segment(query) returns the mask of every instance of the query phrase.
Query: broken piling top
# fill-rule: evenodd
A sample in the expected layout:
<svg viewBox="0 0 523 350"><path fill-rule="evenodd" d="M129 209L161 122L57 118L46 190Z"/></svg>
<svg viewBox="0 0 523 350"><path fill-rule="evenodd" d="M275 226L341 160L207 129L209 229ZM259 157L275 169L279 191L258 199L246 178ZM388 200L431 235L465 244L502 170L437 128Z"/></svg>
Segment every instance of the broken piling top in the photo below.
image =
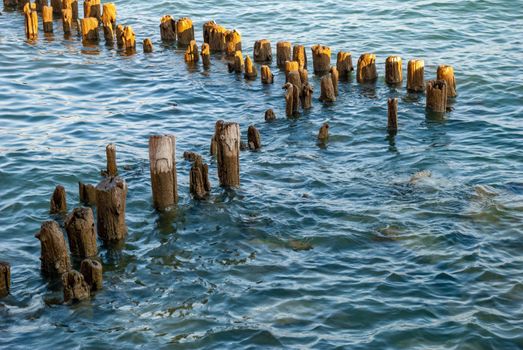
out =
<svg viewBox="0 0 523 350"><path fill-rule="evenodd" d="M68 238L71 255L82 258L92 257L97 255L98 252L97 247L95 226L92 208L82 207L80 208L75 208L69 216L65 219L64 225Z"/></svg>
<svg viewBox="0 0 523 350"><path fill-rule="evenodd" d="M407 76L407 90L411 92L423 92L425 88L424 77L424 61L419 59L413 59L408 61Z"/></svg>
<svg viewBox="0 0 523 350"><path fill-rule="evenodd" d="M375 59L376 61L376 55L371 53L365 53L360 56L358 61L357 70L357 82L359 83L372 82L376 80L378 76L376 68Z"/></svg>
<svg viewBox="0 0 523 350"><path fill-rule="evenodd" d="M226 32L225 38L226 40L226 54L231 57L234 56L237 51L241 51L242 49L241 38L241 34L235 29Z"/></svg>
<svg viewBox="0 0 523 350"><path fill-rule="evenodd" d="M305 48L303 45L295 45L293 48L293 54L292 59L293 61L297 61L299 65L299 68L307 68L307 58Z"/></svg>
<svg viewBox="0 0 523 350"><path fill-rule="evenodd" d="M274 76L271 72L270 67L267 65L262 65L261 68L261 82L264 84L272 84L274 80Z"/></svg>
<svg viewBox="0 0 523 350"><path fill-rule="evenodd" d="M326 46L317 44L311 48L313 60L313 65L314 73L320 75L325 73L329 71L331 66L330 62L331 58L331 49Z"/></svg>
<svg viewBox="0 0 523 350"><path fill-rule="evenodd" d="M85 44L86 43L95 43L99 41L99 30L98 32L99 23L97 19L93 17L89 17L81 20L82 38Z"/></svg>
<svg viewBox="0 0 523 350"><path fill-rule="evenodd" d="M67 205L65 188L61 185L57 185L51 197L50 204L50 214L66 213L67 211Z"/></svg>
<svg viewBox="0 0 523 350"><path fill-rule="evenodd" d="M95 18L99 21L101 21L101 15L100 0L84 0L84 18L94 17Z"/></svg>
<svg viewBox="0 0 523 350"><path fill-rule="evenodd" d="M135 50L136 46L136 41L135 34L131 26L125 26L123 31L122 38L123 46L126 51L131 52Z"/></svg>
<svg viewBox="0 0 523 350"><path fill-rule="evenodd" d="M387 84L397 84L401 83L403 79L402 72L402 60L400 56L390 56L386 58L385 67L385 80Z"/></svg>
<svg viewBox="0 0 523 350"><path fill-rule="evenodd" d="M176 41L176 23L174 19L169 15L166 15L161 18L160 23L160 29L161 39L164 41L171 42Z"/></svg>
<svg viewBox="0 0 523 350"><path fill-rule="evenodd" d="M152 42L150 38L147 38L143 40L143 52L146 53L152 53L153 51L153 46Z"/></svg>
<svg viewBox="0 0 523 350"><path fill-rule="evenodd" d="M46 221L41 226L41 230L34 236L41 242L41 269L43 274L47 276L60 276L71 269L71 265L64 237L59 225L56 221Z"/></svg>
<svg viewBox="0 0 523 350"><path fill-rule="evenodd" d="M217 162L220 185L224 187L240 187L240 165L239 161L240 147L240 128L238 123L222 123L217 139Z"/></svg>
<svg viewBox="0 0 523 350"><path fill-rule="evenodd" d="M176 29L178 44L184 46L189 45L191 41L195 39L194 34L194 30L193 23L191 19L187 17L184 17L179 19L176 23Z"/></svg>
<svg viewBox="0 0 523 350"><path fill-rule="evenodd" d="M272 50L270 41L266 39L256 40L253 51L253 59L255 62L259 62L263 63L272 61Z"/></svg>
<svg viewBox="0 0 523 350"><path fill-rule="evenodd" d="M245 70L244 75L245 79L252 80L256 79L257 75L257 71L253 64L253 63L250 57L248 56L246 56L244 62L244 68Z"/></svg>
<svg viewBox="0 0 523 350"><path fill-rule="evenodd" d="M150 173L154 207L158 210L164 210L176 204L178 200L176 164L175 154L176 146L176 139L174 135L154 135L149 137L149 151Z"/></svg>
<svg viewBox="0 0 523 350"><path fill-rule="evenodd" d="M222 26L218 24L214 21L207 21L203 26L203 35L204 43L209 44L209 48L211 52L221 52L225 51L226 45L226 36L227 30Z"/></svg>
<svg viewBox="0 0 523 350"><path fill-rule="evenodd" d="M329 124L327 123L325 123L320 127L317 138L319 143L322 144L328 143L327 142L329 138Z"/></svg>
<svg viewBox="0 0 523 350"><path fill-rule="evenodd" d="M210 64L210 46L208 43L204 43L201 48L201 52L202 62L205 67L208 67Z"/></svg>
<svg viewBox="0 0 523 350"><path fill-rule="evenodd" d="M110 24L113 30L115 29L116 25L116 15L117 17L116 5L113 3L104 3L103 6L102 23L104 26L108 26Z"/></svg>
<svg viewBox="0 0 523 350"><path fill-rule="evenodd" d="M185 52L184 58L186 63L187 61L188 63L193 62L193 63L198 61L199 57L198 47L195 40L192 40L188 46Z"/></svg>
<svg viewBox="0 0 523 350"><path fill-rule="evenodd" d="M98 236L105 242L116 242L123 241L127 233L127 227L125 221L126 199L128 188L124 179L117 177L108 177L101 181L96 187L97 229Z"/></svg>
<svg viewBox="0 0 523 350"><path fill-rule="evenodd" d="M457 95L456 88L456 84L455 80L453 67L448 65L439 65L437 71L437 79L440 80L445 80L447 84L447 96L450 97L456 97Z"/></svg>
<svg viewBox="0 0 523 350"><path fill-rule="evenodd" d="M276 46L277 50L277 65L280 67L284 67L286 61L291 61L291 42L285 41L279 41L281 42L277 42Z"/></svg>
<svg viewBox="0 0 523 350"><path fill-rule="evenodd" d="M352 56L350 52L340 51L339 51L337 55L337 59L336 66L339 73L340 78L345 80L348 79L350 73L354 70L352 62Z"/></svg>
<svg viewBox="0 0 523 350"><path fill-rule="evenodd" d="M445 80L432 80L427 82L426 89L426 109L434 112L441 113L445 113L447 108L448 89L447 84Z"/></svg>
<svg viewBox="0 0 523 350"><path fill-rule="evenodd" d="M234 55L234 59L233 70L235 73L241 73L243 72L244 64L243 55L241 51L236 51Z"/></svg>
<svg viewBox="0 0 523 350"><path fill-rule="evenodd" d="M36 8L36 4L28 2L23 7L25 26L25 30L27 39L35 39L38 35L38 18Z"/></svg>

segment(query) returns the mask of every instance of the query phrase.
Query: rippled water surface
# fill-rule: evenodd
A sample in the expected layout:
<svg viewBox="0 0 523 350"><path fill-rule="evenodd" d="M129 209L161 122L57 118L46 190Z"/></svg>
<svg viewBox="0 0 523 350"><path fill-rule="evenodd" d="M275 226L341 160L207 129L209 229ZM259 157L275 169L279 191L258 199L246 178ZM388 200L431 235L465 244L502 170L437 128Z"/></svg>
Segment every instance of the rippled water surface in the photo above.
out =
<svg viewBox="0 0 523 350"><path fill-rule="evenodd" d="M104 45L84 48L77 37L64 39L59 19L55 20L55 33L28 44L25 39L21 13L3 10L0 19L0 258L12 264L12 294L0 301L0 347L8 349L104 348L249 349L510 349L523 348L523 84L523 13L519 1L285 1L206 1L153 2L116 0L119 23L132 25L139 41L151 36L156 52L126 56ZM163 14L194 19L198 45L202 42L201 24L211 19L242 32L244 52L251 55L255 39L281 40L307 45L319 43L331 46L334 56L340 49L352 51L354 63L362 52L376 52L380 77L375 85L361 86L353 79L341 84L338 102L324 107L319 101L319 78L309 77L315 89L313 109L293 121L284 117L283 74L272 64L276 84L268 86L227 73L225 58L214 56L210 70L185 65L182 50L160 44L158 24ZM40 244L34 235L48 216L49 199L56 183L66 186L69 209L78 205L77 181L97 183L105 163L105 144L117 144L119 169L129 186L127 217L129 235L122 251L100 249L104 269L104 289L88 301L72 306L61 305L61 289L43 278L39 271ZM392 89L383 82L385 57L400 54L405 62L413 57L425 59L425 79L433 79L438 64L454 65L459 95L443 120L425 115L425 96L407 94L404 86ZM208 154L209 142L217 119L239 122L245 138L248 125L255 124L262 134L262 151L241 153L241 188L231 192L218 187L215 161ZM175 211L160 215L152 207L147 148L148 136L159 132L176 134L180 201ZM201 152L209 163L213 194L207 202L194 202L188 194L189 164L181 157L185 150ZM386 134L387 97L399 97L399 134L393 139ZM327 120L332 135L326 148L316 145L317 130ZM264 123L263 114L268 107L276 110L277 122ZM413 173L428 171L432 175L411 180Z"/></svg>

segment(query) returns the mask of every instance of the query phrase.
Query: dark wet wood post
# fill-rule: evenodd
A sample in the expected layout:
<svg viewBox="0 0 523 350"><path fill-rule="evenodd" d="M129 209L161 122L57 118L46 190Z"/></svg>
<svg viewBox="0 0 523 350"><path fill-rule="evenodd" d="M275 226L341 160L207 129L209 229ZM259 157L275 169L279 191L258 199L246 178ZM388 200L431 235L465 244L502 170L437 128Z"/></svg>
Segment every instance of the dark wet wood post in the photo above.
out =
<svg viewBox="0 0 523 350"><path fill-rule="evenodd" d="M81 20L82 38L84 43L97 43L99 40L98 24L98 20L96 18L92 17L88 17Z"/></svg>
<svg viewBox="0 0 523 350"><path fill-rule="evenodd" d="M397 56L390 56L386 58L385 67L385 80L387 84L399 84L403 81L402 72L402 61L401 57Z"/></svg>
<svg viewBox="0 0 523 350"><path fill-rule="evenodd" d="M337 55L337 61L336 66L338 70L340 78L343 80L348 80L350 73L354 70L352 62L352 56L350 52L339 51Z"/></svg>
<svg viewBox="0 0 523 350"><path fill-rule="evenodd" d="M211 156L215 156L217 155L218 143L219 136L221 132L224 122L223 120L218 120L215 124L215 131L213 137L211 138L210 151Z"/></svg>
<svg viewBox="0 0 523 350"><path fill-rule="evenodd" d="M365 53L360 56L358 61L357 70L357 82L360 83L372 82L376 80L378 76L376 68L375 60L376 58L375 54L369 53Z"/></svg>
<svg viewBox="0 0 523 350"><path fill-rule="evenodd" d="M114 30L116 26L116 6L112 3L103 4L102 24L103 24L104 36L105 40L108 44L112 44L114 41Z"/></svg>
<svg viewBox="0 0 523 350"><path fill-rule="evenodd" d="M210 46L208 43L204 43L202 46L201 54L202 62L203 66L206 67L210 66L211 63L210 58Z"/></svg>
<svg viewBox="0 0 523 350"><path fill-rule="evenodd" d="M257 150L261 148L261 137L259 132L255 126L251 124L248 128L248 145L250 150Z"/></svg>
<svg viewBox="0 0 523 350"><path fill-rule="evenodd" d="M67 35L71 33L72 29L72 11L69 7L68 9L63 9L62 11L62 15L63 33Z"/></svg>
<svg viewBox="0 0 523 350"><path fill-rule="evenodd" d="M310 84L308 82L302 85L301 100L302 108L305 109L310 109L312 106L312 100L313 90Z"/></svg>
<svg viewBox="0 0 523 350"><path fill-rule="evenodd" d="M52 195L50 202L50 213L52 214L63 213L67 212L66 192L65 191L64 187L60 185L57 185Z"/></svg>
<svg viewBox="0 0 523 350"><path fill-rule="evenodd" d="M452 66L444 65L439 65L437 71L437 80L444 80L446 81L447 89L447 96L450 97L456 97L457 95L456 88L456 84L454 75L454 71Z"/></svg>
<svg viewBox="0 0 523 350"><path fill-rule="evenodd" d="M265 63L272 61L272 50L270 41L266 39L260 39L262 40L257 40L254 45L253 56L253 58L254 62Z"/></svg>
<svg viewBox="0 0 523 350"><path fill-rule="evenodd" d="M0 261L0 298L2 298L8 295L10 291L11 279L10 264L6 262L2 261Z"/></svg>
<svg viewBox="0 0 523 350"><path fill-rule="evenodd" d="M44 33L52 33L53 31L53 8L50 6L43 6L42 11L42 15L43 27Z"/></svg>
<svg viewBox="0 0 523 350"><path fill-rule="evenodd" d="M53 8L53 12L57 14L59 14L60 13L62 8L63 8L63 1L61 0L50 0L51 6ZM42 8L43 10L43 7Z"/></svg>
<svg viewBox="0 0 523 350"><path fill-rule="evenodd" d="M257 71L255 66L254 66L252 61L250 57L248 56L246 56L244 62L244 66L245 70L244 74L244 78L248 80L255 80L257 77Z"/></svg>
<svg viewBox="0 0 523 350"><path fill-rule="evenodd" d="M275 120L276 120L276 116L273 110L271 109L267 109L264 116L265 121L268 122Z"/></svg>
<svg viewBox="0 0 523 350"><path fill-rule="evenodd" d="M174 19L169 15L166 15L161 18L160 28L161 40L167 42L172 42L176 41L176 23Z"/></svg>
<svg viewBox="0 0 523 350"><path fill-rule="evenodd" d="M23 10L24 12L25 30L27 39L33 39L37 38L38 34L38 18L36 8L36 4L28 2L24 6Z"/></svg>
<svg viewBox="0 0 523 350"><path fill-rule="evenodd" d="M240 149L240 128L238 123L229 122L222 125L217 140L217 160L219 181L221 186L226 187L236 187L240 186L240 165L239 161Z"/></svg>
<svg viewBox="0 0 523 350"><path fill-rule="evenodd" d="M319 143L323 144L327 143L327 142L329 138L329 124L327 123L325 123L320 127L319 132L317 138Z"/></svg>
<svg viewBox="0 0 523 350"><path fill-rule="evenodd" d="M199 52L198 47L195 40L191 40L191 41L187 47L184 57L185 62L190 63L190 62L194 63L198 62L199 58Z"/></svg>
<svg viewBox="0 0 523 350"><path fill-rule="evenodd" d="M100 0L84 0L84 18L92 17L97 19L99 23L100 21L101 23L101 11Z"/></svg>
<svg viewBox="0 0 523 350"><path fill-rule="evenodd" d="M287 82L288 82L294 85L298 90L301 93L302 86L301 79L299 72L300 71L294 70L292 71L290 71L287 75Z"/></svg>
<svg viewBox="0 0 523 350"><path fill-rule="evenodd" d="M338 96L338 89L339 73L336 67L332 66L330 70L330 73L333 85L335 96Z"/></svg>
<svg viewBox="0 0 523 350"><path fill-rule="evenodd" d="M66 219L64 223L65 228L68 238L71 255L80 258L84 258L96 256L98 252L96 240L96 235L93 212L92 212L91 208L75 208L72 212Z"/></svg>
<svg viewBox="0 0 523 350"><path fill-rule="evenodd" d="M302 68L301 68L297 71L299 72L301 84L303 85L308 83L308 71L306 69Z"/></svg>
<svg viewBox="0 0 523 350"><path fill-rule="evenodd" d="M77 302L88 299L90 295L90 290L89 286L85 281L84 276L79 272L75 270L71 270L63 274L62 278L64 301L65 303L72 302Z"/></svg>
<svg viewBox="0 0 523 350"><path fill-rule="evenodd" d="M109 177L115 176L118 174L116 160L116 146L113 144L108 144L106 147L106 158L107 168L106 172Z"/></svg>
<svg viewBox="0 0 523 350"><path fill-rule="evenodd" d="M146 53L152 53L153 51L153 46L152 42L150 38L147 38L143 40L143 52Z"/></svg>
<svg viewBox="0 0 523 350"><path fill-rule="evenodd" d="M79 182L79 192L80 202L90 206L92 206L96 205L96 189L94 185L90 184L84 184L81 182Z"/></svg>
<svg viewBox="0 0 523 350"><path fill-rule="evenodd" d="M193 23L191 19L186 17L184 17L179 19L176 23L176 29L178 44L181 46L185 46L189 45L192 40L195 40Z"/></svg>
<svg viewBox="0 0 523 350"><path fill-rule="evenodd" d="M448 99L447 90L447 85L445 80L432 80L427 82L426 91L426 109L435 112L442 113L446 112L447 106L447 97Z"/></svg>
<svg viewBox="0 0 523 350"><path fill-rule="evenodd" d="M331 57L331 51L329 47L321 45L316 45L311 48L312 53L313 63L314 74L319 75L324 74L329 71L331 67L330 63Z"/></svg>
<svg viewBox="0 0 523 350"><path fill-rule="evenodd" d="M305 47L302 45L295 45L293 48L293 53L292 60L298 62L299 67L297 68L307 68L307 59Z"/></svg>
<svg viewBox="0 0 523 350"><path fill-rule="evenodd" d="M287 117L291 117L298 113L299 96L299 92L296 86L289 82L285 84L284 83L283 87L286 91L285 97L286 107L286 115Z"/></svg>
<svg viewBox="0 0 523 350"><path fill-rule="evenodd" d="M72 20L76 22L78 19L78 0L63 0L62 3L62 10L65 10L69 9L71 10Z"/></svg>
<svg viewBox="0 0 523 350"><path fill-rule="evenodd" d="M285 66L285 62L287 61L291 61L291 43L287 41L279 41L281 42L277 42L276 46L277 50L277 64L278 66L283 68Z"/></svg>
<svg viewBox="0 0 523 350"><path fill-rule="evenodd" d="M387 115L388 117L387 129L389 134L394 135L397 133L398 127L398 121L397 117L398 107L398 99L396 98L389 98L387 103L388 105L388 111Z"/></svg>
<svg viewBox="0 0 523 350"><path fill-rule="evenodd" d="M89 285L91 292L101 290L103 286L103 268L102 264L98 261L93 259L87 258L89 259L83 259L81 263L80 272L84 277L85 282Z"/></svg>
<svg viewBox="0 0 523 350"><path fill-rule="evenodd" d="M211 52L221 52L225 51L226 45L226 34L227 30L223 27L219 25L214 21L210 21L205 23L203 27L204 43L209 44L209 48Z"/></svg>
<svg viewBox="0 0 523 350"><path fill-rule="evenodd" d="M43 274L47 276L60 276L71 269L71 265L65 241L64 236L57 222L55 221L46 221L41 226L41 230L34 236L40 240L41 246L41 269Z"/></svg>
<svg viewBox="0 0 523 350"><path fill-rule="evenodd" d="M261 82L264 84L272 84L274 81L274 76L271 72L271 71L268 65L262 65L261 68Z"/></svg>
<svg viewBox="0 0 523 350"><path fill-rule="evenodd" d="M123 47L124 43L124 37L123 39L124 33L124 27L122 24L118 24L116 27L115 31L115 35L117 43L117 45L119 48Z"/></svg>
<svg viewBox="0 0 523 350"><path fill-rule="evenodd" d="M190 192L193 196L193 198L198 200L202 200L208 197L211 187L208 177L208 165L204 164L201 156L197 155L195 158L190 171Z"/></svg>
<svg viewBox="0 0 523 350"><path fill-rule="evenodd" d="M420 92L424 91L425 86L424 79L424 60L415 59L410 61L409 59L407 72L408 76L407 83L407 90L411 92Z"/></svg>
<svg viewBox="0 0 523 350"><path fill-rule="evenodd" d="M3 1L4 7L4 9L16 9L17 7L18 1L16 0L5 0ZM41 11L41 6L40 9L36 9L40 11ZM25 4L24 5L25 7Z"/></svg>
<svg viewBox="0 0 523 350"><path fill-rule="evenodd" d="M226 44L225 50L228 57L233 57L237 51L241 52L242 48L241 39L241 35L236 29L227 31L225 36Z"/></svg>
<svg viewBox="0 0 523 350"><path fill-rule="evenodd" d="M174 135L154 135L149 137L149 154L151 182L154 207L158 210L164 210L176 204L178 200L176 164L175 152L176 148L176 139Z"/></svg>
<svg viewBox="0 0 523 350"><path fill-rule="evenodd" d="M17 2L17 6L19 10L21 10L25 9L25 5L28 3L30 3L30 0L18 0ZM16 6L16 1L15 4ZM36 11L36 8L35 9Z"/></svg>
<svg viewBox="0 0 523 350"><path fill-rule="evenodd" d="M319 100L323 102L335 102L336 98L333 83L332 78L330 74L326 74L328 75L323 76L321 80L321 92Z"/></svg>
<svg viewBox="0 0 523 350"><path fill-rule="evenodd" d="M125 222L126 198L128 189L125 180L119 177L108 177L100 182L96 187L97 226L98 236L105 242L115 242L122 241L125 237L127 233L127 227Z"/></svg>
<svg viewBox="0 0 523 350"><path fill-rule="evenodd" d="M123 45L124 50L128 53L132 53L135 52L136 48L136 41L135 34L131 26L125 26L124 28L122 37Z"/></svg>

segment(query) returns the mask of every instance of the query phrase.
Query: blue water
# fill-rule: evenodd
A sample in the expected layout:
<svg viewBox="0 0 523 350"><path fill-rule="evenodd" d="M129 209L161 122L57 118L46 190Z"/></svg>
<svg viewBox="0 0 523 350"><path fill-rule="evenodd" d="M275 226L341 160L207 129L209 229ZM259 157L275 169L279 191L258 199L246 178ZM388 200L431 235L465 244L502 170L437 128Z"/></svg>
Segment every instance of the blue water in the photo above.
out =
<svg viewBox="0 0 523 350"><path fill-rule="evenodd" d="M155 53L127 56L104 44L85 48L76 36L65 40L57 18L54 35L41 35L31 44L24 39L23 18L18 12L2 11L0 22L0 259L12 264L12 295L0 300L0 347L7 349L107 348L240 349L523 349L523 23L521 1L300 1L209 1L150 2L116 0L119 23L133 25L139 45L145 37L152 37ZM210 70L185 65L182 50L160 44L158 24L162 14L192 17L199 46L202 42L201 25L210 19L241 32L244 54L251 54L255 39L284 40L309 46L319 43L332 47L333 61L338 50L352 51L354 63L362 52L375 52L380 77L375 85L361 86L353 79L341 84L337 102L323 106L319 101L319 78L309 75L315 91L313 109L292 120L284 118L283 75L272 62L275 84L269 87L228 73L224 57L213 56ZM104 288L90 300L73 306L63 305L60 287L42 277L39 270L40 245L34 235L48 216L49 199L56 184L66 187L70 209L78 205L77 181L96 183L105 164L105 144L117 144L119 171L129 184L127 208L128 237L123 250L99 249L104 268ZM425 79L433 79L439 63L454 66L459 94L443 119L425 114L425 96L406 94L405 85L393 89L384 84L384 60L389 55L403 56L405 77L408 59L425 59ZM218 186L216 164L207 151L217 119L239 122L245 138L248 125L255 124L261 132L263 148L258 152L241 152L241 188L229 193ZM177 137L177 164L180 200L177 209L161 215L152 208L147 145L149 134L174 133ZM190 164L181 157L185 150L200 152L209 164L213 193L207 202L193 202L188 193ZM399 97L399 133L392 139L386 132L386 102L388 97ZM327 147L318 147L315 136L323 122L329 122L331 135ZM276 110L277 122L264 123L263 114L268 107Z"/></svg>

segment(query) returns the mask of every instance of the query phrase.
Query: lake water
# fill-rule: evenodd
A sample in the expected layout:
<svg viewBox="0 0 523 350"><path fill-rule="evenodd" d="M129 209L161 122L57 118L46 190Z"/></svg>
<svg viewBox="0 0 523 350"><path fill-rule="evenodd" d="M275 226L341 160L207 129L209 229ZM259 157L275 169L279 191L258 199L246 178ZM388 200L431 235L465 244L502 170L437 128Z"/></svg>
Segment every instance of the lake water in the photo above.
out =
<svg viewBox="0 0 523 350"><path fill-rule="evenodd" d="M119 23L132 25L137 35L138 53L128 57L103 44L85 49L77 36L65 40L57 18L53 36L40 35L34 44L25 40L21 13L3 10L0 19L0 257L12 264L12 294L0 301L0 347L7 349L111 348L238 349L523 349L523 27L523 12L519 1L295 1L207 1L152 2L116 0ZM202 42L202 24L210 19L242 33L244 54L251 55L255 39L271 39L274 55L277 40L285 40L306 45L312 72L310 46L319 43L332 47L333 59L339 50L352 51L354 65L362 52L375 52L380 77L375 85L360 86L354 79L340 85L338 102L324 106L319 101L319 79L309 74L314 90L313 109L292 120L286 118L282 86L285 77L272 62L275 84L269 87L228 73L225 59L213 55L210 70L185 65L182 50L160 45L159 20L163 14L192 17L199 46ZM129 185L127 216L129 234L123 250L99 249L104 270L104 288L90 300L73 306L61 305L61 288L45 280L39 272L40 243L34 236L43 221L49 220L49 199L56 184L66 187L69 209L79 205L77 182L97 183L105 163L105 145L112 142L117 145L119 170ZM442 120L426 116L424 95L406 94L405 85L392 89L384 83L384 60L389 55L403 56L405 78L407 60L415 58L425 59L425 79L434 79L439 63L454 66L459 94ZM239 121L244 138L251 123L260 129L263 147L260 152L241 152L241 188L231 192L218 187L216 164L207 151L216 120ZM177 164L180 200L176 210L161 215L152 208L147 146L149 134L172 133L177 137ZM200 152L209 164L213 191L209 201L193 202L188 193L190 164L181 157L186 150ZM399 97L399 133L392 139L385 130L388 97ZM315 136L323 122L329 122L331 135L327 147L318 147ZM144 56L140 44L145 37L152 37L155 53ZM279 119L265 124L263 113L272 107ZM421 171L432 176L411 177Z"/></svg>

